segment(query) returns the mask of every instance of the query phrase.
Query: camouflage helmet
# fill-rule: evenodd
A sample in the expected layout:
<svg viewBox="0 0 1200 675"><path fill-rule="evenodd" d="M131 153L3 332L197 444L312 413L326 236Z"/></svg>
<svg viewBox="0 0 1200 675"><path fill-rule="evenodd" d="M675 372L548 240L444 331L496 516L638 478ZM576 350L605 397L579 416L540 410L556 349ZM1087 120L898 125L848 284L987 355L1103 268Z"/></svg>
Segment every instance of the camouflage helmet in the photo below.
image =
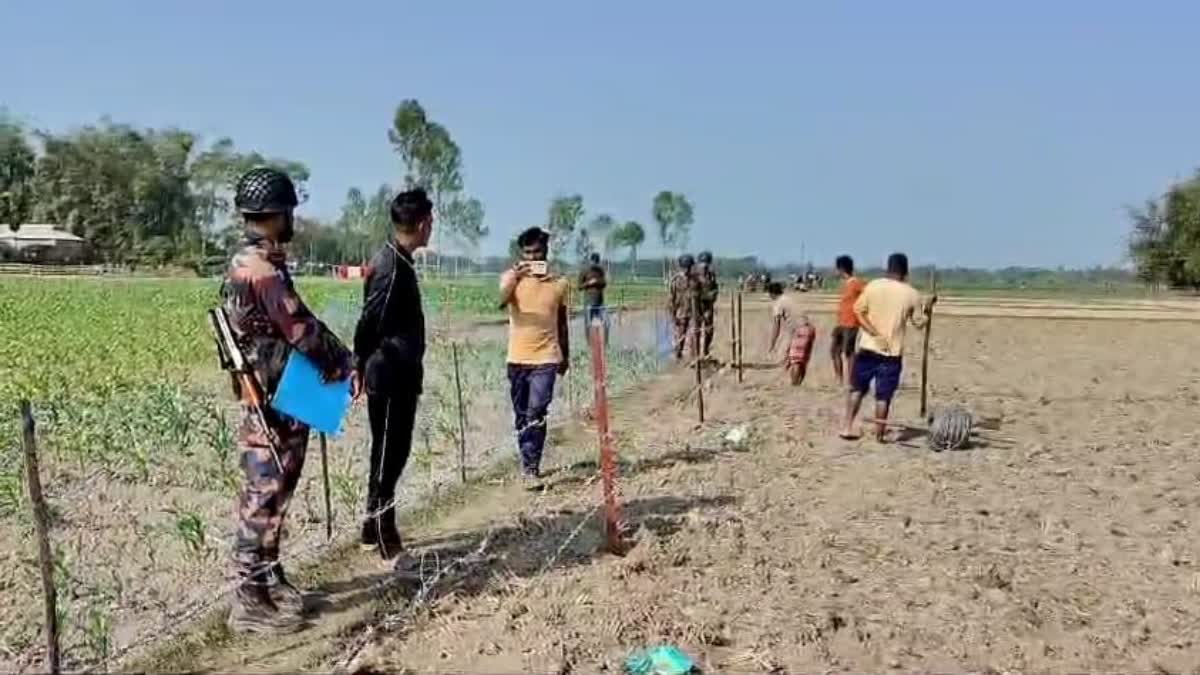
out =
<svg viewBox="0 0 1200 675"><path fill-rule="evenodd" d="M703 264L707 265L713 263L713 257L710 251L705 250L698 254L698 261Z"/></svg>
<svg viewBox="0 0 1200 675"><path fill-rule="evenodd" d="M234 203L238 211L243 214L266 214L287 212L297 207L298 199L294 184L288 175L278 170L266 167L261 167L250 170L240 177L236 185Z"/></svg>
<svg viewBox="0 0 1200 675"><path fill-rule="evenodd" d="M692 255L688 254L683 254L677 259L677 263L680 268L689 268L694 266L695 261Z"/></svg>

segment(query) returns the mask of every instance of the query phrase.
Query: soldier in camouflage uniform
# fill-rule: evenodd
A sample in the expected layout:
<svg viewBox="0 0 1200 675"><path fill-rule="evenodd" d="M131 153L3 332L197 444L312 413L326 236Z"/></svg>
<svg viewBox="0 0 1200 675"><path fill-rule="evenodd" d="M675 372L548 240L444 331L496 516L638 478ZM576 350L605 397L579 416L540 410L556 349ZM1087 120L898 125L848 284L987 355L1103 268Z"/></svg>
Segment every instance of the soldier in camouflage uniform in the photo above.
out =
<svg viewBox="0 0 1200 675"><path fill-rule="evenodd" d="M674 322L675 331L674 336L675 358L681 361L688 338L688 332L693 320L699 295L699 284L693 272L694 260L690 254L682 254L677 261L678 269L671 279L669 289L669 311ZM692 352L694 356L698 346L693 341Z"/></svg>
<svg viewBox="0 0 1200 675"><path fill-rule="evenodd" d="M293 211L298 202L294 185L285 173L260 167L243 175L236 186L235 205L245 218L246 232L240 250L233 256L220 293L235 339L253 370L264 401L269 401L278 385L289 353L294 349L311 358L329 382L349 376L353 357L339 339L309 311L295 290L286 263L284 245L294 236ZM284 517L303 468L309 433L307 425L264 406L266 428L262 427L235 378L234 391L243 404L237 438L245 482L239 498L233 559L239 583L228 622L235 632L284 633L303 628L301 593L287 581L278 559Z"/></svg>
<svg viewBox="0 0 1200 675"><path fill-rule="evenodd" d="M699 254L696 275L699 287L699 329L703 343L703 357L709 358L714 335L714 325L715 309L719 292L719 286L713 264L712 252L704 251Z"/></svg>

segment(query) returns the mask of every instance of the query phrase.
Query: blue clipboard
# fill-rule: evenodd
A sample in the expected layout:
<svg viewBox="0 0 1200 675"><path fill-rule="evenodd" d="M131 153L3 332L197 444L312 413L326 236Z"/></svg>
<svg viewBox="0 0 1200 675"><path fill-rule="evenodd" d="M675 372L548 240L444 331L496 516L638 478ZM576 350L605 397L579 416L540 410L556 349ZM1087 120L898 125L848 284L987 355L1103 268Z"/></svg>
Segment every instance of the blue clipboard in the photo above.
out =
<svg viewBox="0 0 1200 675"><path fill-rule="evenodd" d="M340 434L342 422L352 403L349 378L338 382L324 383L320 372L313 362L297 350L292 350L282 374L280 382L270 404L273 409L300 421L321 432L336 436Z"/></svg>

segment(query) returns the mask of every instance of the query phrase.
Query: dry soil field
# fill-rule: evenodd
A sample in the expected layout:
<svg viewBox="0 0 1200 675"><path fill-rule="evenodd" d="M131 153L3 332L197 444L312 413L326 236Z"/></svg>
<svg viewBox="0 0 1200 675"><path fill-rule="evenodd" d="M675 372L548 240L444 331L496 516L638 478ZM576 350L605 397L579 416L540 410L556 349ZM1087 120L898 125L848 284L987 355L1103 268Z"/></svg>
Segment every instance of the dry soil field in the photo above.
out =
<svg viewBox="0 0 1200 675"><path fill-rule="evenodd" d="M219 629L144 663L158 666L253 669L327 668L340 662L360 671L615 672L632 649L665 642L679 645L707 671L1194 671L1200 660L1200 552L1196 411L1200 396L1200 334L1195 323L1119 320L1127 312L1166 312L1154 306L1062 309L1073 320L1016 318L1007 306L991 317L965 316L985 300L940 305L933 332L932 397L935 404L962 403L995 425L973 449L936 454L915 438L889 445L839 440L833 432L842 398L827 365L829 314L815 314L822 331L808 382L793 390L778 369L749 368L741 385L730 372L711 373L707 424L696 424L690 374L678 371L616 403L614 422L622 462L621 493L634 547L624 558L601 554L593 429L581 424L559 430L549 457L557 467L547 493L534 496L505 481L479 490L462 506L434 520L411 524L412 551L423 567L418 578L394 578L368 558L351 554L314 577L324 614L307 634L271 645L219 636ZM915 418L918 400L919 334L913 334L897 417ZM761 305L747 306L748 358L761 363L765 313ZM747 451L721 448L721 435L739 424L753 430ZM1194 308L1170 308L1177 318L1192 318Z"/></svg>

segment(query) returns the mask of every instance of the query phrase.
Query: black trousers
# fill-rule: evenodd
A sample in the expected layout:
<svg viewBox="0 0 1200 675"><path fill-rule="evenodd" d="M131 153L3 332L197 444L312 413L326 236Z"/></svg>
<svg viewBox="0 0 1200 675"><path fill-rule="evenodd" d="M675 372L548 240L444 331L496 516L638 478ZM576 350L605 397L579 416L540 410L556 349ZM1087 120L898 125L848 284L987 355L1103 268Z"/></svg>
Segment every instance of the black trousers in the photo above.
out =
<svg viewBox="0 0 1200 675"><path fill-rule="evenodd" d="M397 483L409 458L419 396L417 392L401 391L389 394L368 394L368 413L371 430L370 470L368 481L368 512L374 512L393 500ZM387 515L395 509L387 508Z"/></svg>

